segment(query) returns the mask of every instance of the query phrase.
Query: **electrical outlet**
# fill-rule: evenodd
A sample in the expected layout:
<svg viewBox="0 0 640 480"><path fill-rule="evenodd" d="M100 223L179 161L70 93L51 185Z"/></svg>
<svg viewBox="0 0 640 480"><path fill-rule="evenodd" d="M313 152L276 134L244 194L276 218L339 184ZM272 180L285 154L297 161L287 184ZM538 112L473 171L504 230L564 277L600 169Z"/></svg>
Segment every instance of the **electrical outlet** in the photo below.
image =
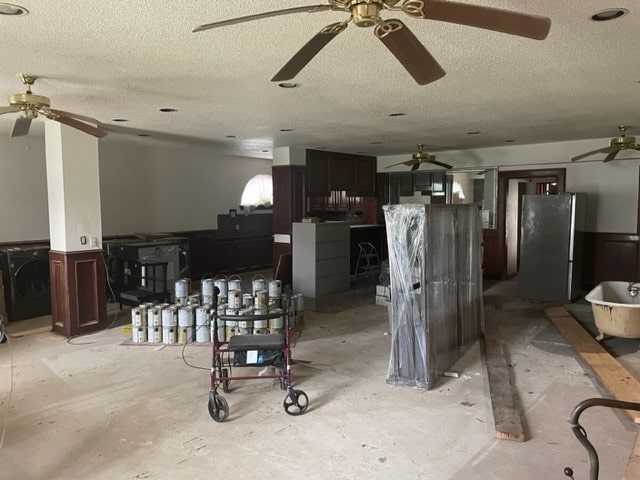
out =
<svg viewBox="0 0 640 480"><path fill-rule="evenodd" d="M81 245L86 245L87 243L87 237L83 235L83 236L80 237L80 241Z"/></svg>

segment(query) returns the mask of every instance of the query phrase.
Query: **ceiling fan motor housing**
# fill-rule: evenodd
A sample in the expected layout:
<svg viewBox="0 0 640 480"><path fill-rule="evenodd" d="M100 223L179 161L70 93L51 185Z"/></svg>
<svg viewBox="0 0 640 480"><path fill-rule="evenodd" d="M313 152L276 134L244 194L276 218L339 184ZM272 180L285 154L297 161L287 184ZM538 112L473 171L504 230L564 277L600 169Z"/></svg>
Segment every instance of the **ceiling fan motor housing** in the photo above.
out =
<svg viewBox="0 0 640 480"><path fill-rule="evenodd" d="M349 8L352 15L354 24L360 27L371 27L377 25L380 21L380 11L384 8L384 4L393 4L398 2L393 1L373 0L355 0L350 3Z"/></svg>
<svg viewBox="0 0 640 480"><path fill-rule="evenodd" d="M622 135L611 139L610 144L612 146L618 146L622 149L633 148L635 144L635 136L630 136Z"/></svg>

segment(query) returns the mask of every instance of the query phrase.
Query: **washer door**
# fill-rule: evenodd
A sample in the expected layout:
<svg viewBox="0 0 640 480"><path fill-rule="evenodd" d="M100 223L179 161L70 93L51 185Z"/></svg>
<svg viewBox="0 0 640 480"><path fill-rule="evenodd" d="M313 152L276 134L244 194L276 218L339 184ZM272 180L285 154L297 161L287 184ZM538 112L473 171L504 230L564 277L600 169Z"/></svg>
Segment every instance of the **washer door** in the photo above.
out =
<svg viewBox="0 0 640 480"><path fill-rule="evenodd" d="M22 298L30 300L42 298L50 294L50 282L49 265L48 261L41 259L34 259L28 261L16 269L14 276L14 288L16 295Z"/></svg>

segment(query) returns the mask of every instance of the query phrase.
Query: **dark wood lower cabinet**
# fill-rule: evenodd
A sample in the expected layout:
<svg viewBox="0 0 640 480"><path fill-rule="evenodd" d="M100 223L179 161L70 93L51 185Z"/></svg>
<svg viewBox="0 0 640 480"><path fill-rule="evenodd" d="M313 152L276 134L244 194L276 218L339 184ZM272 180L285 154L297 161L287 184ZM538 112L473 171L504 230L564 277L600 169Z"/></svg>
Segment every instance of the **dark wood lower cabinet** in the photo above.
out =
<svg viewBox="0 0 640 480"><path fill-rule="evenodd" d="M603 233L587 233L585 240L585 259L587 263L584 267L585 276L584 280L587 288L594 286L603 281L621 281L636 282L640 281L640 236L633 234Z"/></svg>
<svg viewBox="0 0 640 480"><path fill-rule="evenodd" d="M101 251L63 252L51 250L49 254L49 260L51 287L52 317L52 330L68 337L84 334L105 328L107 322L106 307L105 276L104 264Z"/></svg>

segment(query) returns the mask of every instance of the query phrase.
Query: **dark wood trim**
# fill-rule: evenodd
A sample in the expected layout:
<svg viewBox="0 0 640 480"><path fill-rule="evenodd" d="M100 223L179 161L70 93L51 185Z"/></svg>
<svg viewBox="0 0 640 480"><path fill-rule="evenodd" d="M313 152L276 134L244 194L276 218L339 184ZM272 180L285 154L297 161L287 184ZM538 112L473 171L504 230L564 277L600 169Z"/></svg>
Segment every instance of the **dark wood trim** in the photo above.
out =
<svg viewBox="0 0 640 480"><path fill-rule="evenodd" d="M562 193L565 191L566 177L566 168L560 168L556 169L518 170L498 171L498 259L500 267L500 279L507 280L507 270L506 233L506 203L509 179L531 179L545 177L555 177L557 180L558 193Z"/></svg>
<svg viewBox="0 0 640 480"><path fill-rule="evenodd" d="M51 288L52 316L52 330L68 337L79 335L106 328L107 319L106 310L105 273L103 257L101 250L94 250L78 252L62 252L53 250L49 252Z"/></svg>

